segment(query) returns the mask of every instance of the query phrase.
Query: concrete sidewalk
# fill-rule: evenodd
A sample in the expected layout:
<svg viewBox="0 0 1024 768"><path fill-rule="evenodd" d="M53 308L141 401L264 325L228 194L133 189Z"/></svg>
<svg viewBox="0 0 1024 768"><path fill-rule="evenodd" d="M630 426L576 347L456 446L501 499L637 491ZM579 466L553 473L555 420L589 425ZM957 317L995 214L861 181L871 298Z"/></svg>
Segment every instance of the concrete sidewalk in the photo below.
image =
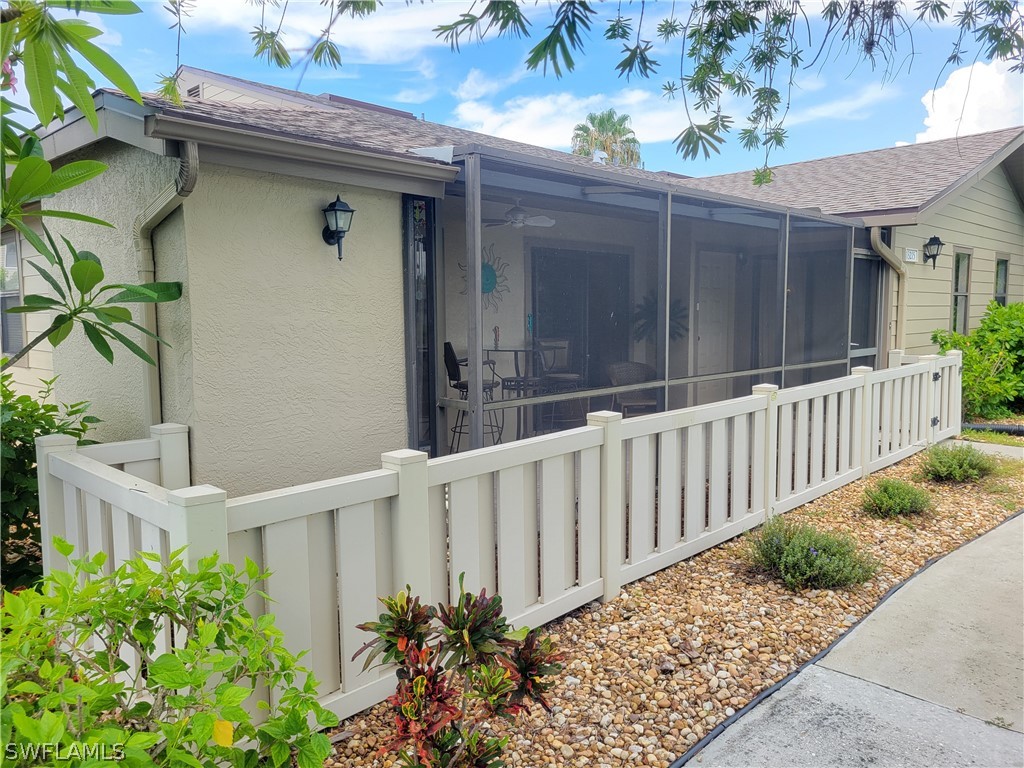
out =
<svg viewBox="0 0 1024 768"><path fill-rule="evenodd" d="M812 766L891 766L895 768L973 766L999 768L1024 767L1024 518L1018 517L954 552L914 578L846 636L829 654L737 721L687 764L717 768Z"/></svg>

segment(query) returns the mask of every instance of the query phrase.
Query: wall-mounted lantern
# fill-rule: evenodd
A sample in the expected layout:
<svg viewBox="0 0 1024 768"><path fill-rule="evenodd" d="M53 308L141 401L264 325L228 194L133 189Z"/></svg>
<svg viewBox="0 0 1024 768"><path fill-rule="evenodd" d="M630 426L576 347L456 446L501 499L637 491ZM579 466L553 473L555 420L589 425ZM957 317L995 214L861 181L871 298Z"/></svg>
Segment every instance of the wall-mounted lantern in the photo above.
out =
<svg viewBox="0 0 1024 768"><path fill-rule="evenodd" d="M323 209L326 225L322 232L323 240L329 245L337 245L339 262L342 258L342 242L345 235L350 230L355 210L337 196L336 200Z"/></svg>
<svg viewBox="0 0 1024 768"><path fill-rule="evenodd" d="M923 251L925 265L931 259L933 266L933 271L936 267L937 259L940 254L944 244L938 236L934 235L924 244Z"/></svg>

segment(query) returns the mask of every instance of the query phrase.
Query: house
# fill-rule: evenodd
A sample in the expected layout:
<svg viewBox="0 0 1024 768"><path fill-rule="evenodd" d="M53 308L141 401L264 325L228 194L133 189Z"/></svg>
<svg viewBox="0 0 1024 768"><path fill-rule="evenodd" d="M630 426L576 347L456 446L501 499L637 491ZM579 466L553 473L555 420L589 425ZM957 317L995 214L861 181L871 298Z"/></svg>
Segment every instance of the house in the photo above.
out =
<svg viewBox="0 0 1024 768"><path fill-rule="evenodd" d="M111 368L76 333L55 350L34 350L19 380L57 373L57 400L90 400L104 441L142 436L150 423L177 422L190 426L192 482L218 485L233 496L374 469L382 452L405 446L437 454L580 424L587 411L633 403L666 410L746 394L758 382L791 386L844 375L859 359L851 353L851 329L870 325L880 312L852 254L870 252L871 232L856 218L752 199L752 187L737 195L695 189L676 175L606 165L594 160L428 122L408 113L328 95L311 96L184 67L182 106L149 96L139 105L112 90L97 91L98 135L75 113L43 135L45 154L59 163L89 156L109 164L103 176L42 203L108 219L114 230L62 221L58 232L100 256L110 280L181 280L185 295L176 303L152 307L143 321L167 341L153 369L121 351ZM341 244L324 241L325 207L338 198L356 211ZM11 237L14 260L30 258L29 248ZM467 364L446 370L445 345ZM23 271L23 290L43 292Z"/></svg>
<svg viewBox="0 0 1024 768"><path fill-rule="evenodd" d="M862 286L878 284L888 299L881 304L885 346L916 354L935 353L930 334L938 328L965 333L976 327L992 299L1003 303L1024 301L1024 130L1021 126L991 132L778 166L772 184L752 189L749 172L680 180L684 186L725 194L741 194L754 200L799 208L814 207L828 214L859 220L875 235L871 249L884 257L884 266L865 251L855 262L856 273L865 275ZM850 342L862 344L854 354L874 358L873 326L854 326ZM924 260L924 245L935 236L943 243L941 254L932 262ZM855 278L854 303L868 300Z"/></svg>

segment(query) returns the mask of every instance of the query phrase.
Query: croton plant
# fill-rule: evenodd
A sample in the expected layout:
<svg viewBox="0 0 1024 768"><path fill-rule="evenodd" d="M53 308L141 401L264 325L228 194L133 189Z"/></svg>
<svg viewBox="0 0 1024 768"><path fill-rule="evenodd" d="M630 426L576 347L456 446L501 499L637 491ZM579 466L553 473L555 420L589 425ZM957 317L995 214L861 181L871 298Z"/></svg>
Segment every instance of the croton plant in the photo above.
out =
<svg viewBox="0 0 1024 768"><path fill-rule="evenodd" d="M380 752L398 751L398 764L404 768L500 768L508 736L498 736L492 727L499 718L512 722L534 702L550 712L546 696L561 669L561 657L552 639L526 627L516 630L503 618L501 596L465 592L462 574L459 579L460 595L455 604L423 605L408 587L396 596L380 598L385 608L378 621L364 623L357 628L377 635L353 656L368 652L364 669L376 663L398 665L396 693L387 700L394 710L395 735Z"/></svg>

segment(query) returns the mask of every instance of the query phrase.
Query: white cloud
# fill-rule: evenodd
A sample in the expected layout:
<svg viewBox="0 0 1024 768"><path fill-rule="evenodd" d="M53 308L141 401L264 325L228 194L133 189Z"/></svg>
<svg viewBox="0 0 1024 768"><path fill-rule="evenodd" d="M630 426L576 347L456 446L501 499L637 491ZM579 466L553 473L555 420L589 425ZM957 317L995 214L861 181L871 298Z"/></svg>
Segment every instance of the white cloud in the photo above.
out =
<svg viewBox="0 0 1024 768"><path fill-rule="evenodd" d="M653 92L630 88L609 94L578 95L566 92L513 98L497 106L478 100L463 101L454 110L457 125L488 134L553 148L568 148L574 127L585 120L588 113L612 108L630 115L632 126L641 144L673 140L687 123L681 100L670 101Z"/></svg>
<svg viewBox="0 0 1024 768"><path fill-rule="evenodd" d="M921 142L966 135L1019 125L1024 119L1024 76L1009 71L1010 65L1005 62L996 61L991 63L977 63L953 71L942 86L927 92L921 100L929 115L924 119L925 131L916 134L916 141Z"/></svg>
<svg viewBox="0 0 1024 768"><path fill-rule="evenodd" d="M470 8L470 2L463 0L446 1L437 3L385 5L366 17L358 18L344 17L337 23L332 37L342 48L343 62L351 63L400 64L415 61L428 49L447 48L447 43L439 39L432 30L440 24L452 22ZM261 22L261 10L246 0L214 0L197 4L185 28L195 32L217 28L231 28L247 33ZM318 37L329 19L329 10L320 3L307 1L289 3L282 29L286 36L286 45L290 48L304 48ZM276 27L280 20L280 9L267 4L265 23L267 27Z"/></svg>
<svg viewBox="0 0 1024 768"><path fill-rule="evenodd" d="M518 82L529 73L524 68L505 76L497 76L486 73L477 68L472 68L464 79L452 92L455 97L461 101L473 101L499 93L507 87Z"/></svg>
<svg viewBox="0 0 1024 768"><path fill-rule="evenodd" d="M391 98L398 103L417 104L421 104L426 102L433 98L436 94L436 89L424 87L414 87L401 90Z"/></svg>
<svg viewBox="0 0 1024 768"><path fill-rule="evenodd" d="M882 86L872 84L861 87L854 93L807 107L792 110L785 120L787 127L823 120L841 120L845 121L864 120L875 116L874 108L881 102L892 100L900 95L899 90L890 85Z"/></svg>

